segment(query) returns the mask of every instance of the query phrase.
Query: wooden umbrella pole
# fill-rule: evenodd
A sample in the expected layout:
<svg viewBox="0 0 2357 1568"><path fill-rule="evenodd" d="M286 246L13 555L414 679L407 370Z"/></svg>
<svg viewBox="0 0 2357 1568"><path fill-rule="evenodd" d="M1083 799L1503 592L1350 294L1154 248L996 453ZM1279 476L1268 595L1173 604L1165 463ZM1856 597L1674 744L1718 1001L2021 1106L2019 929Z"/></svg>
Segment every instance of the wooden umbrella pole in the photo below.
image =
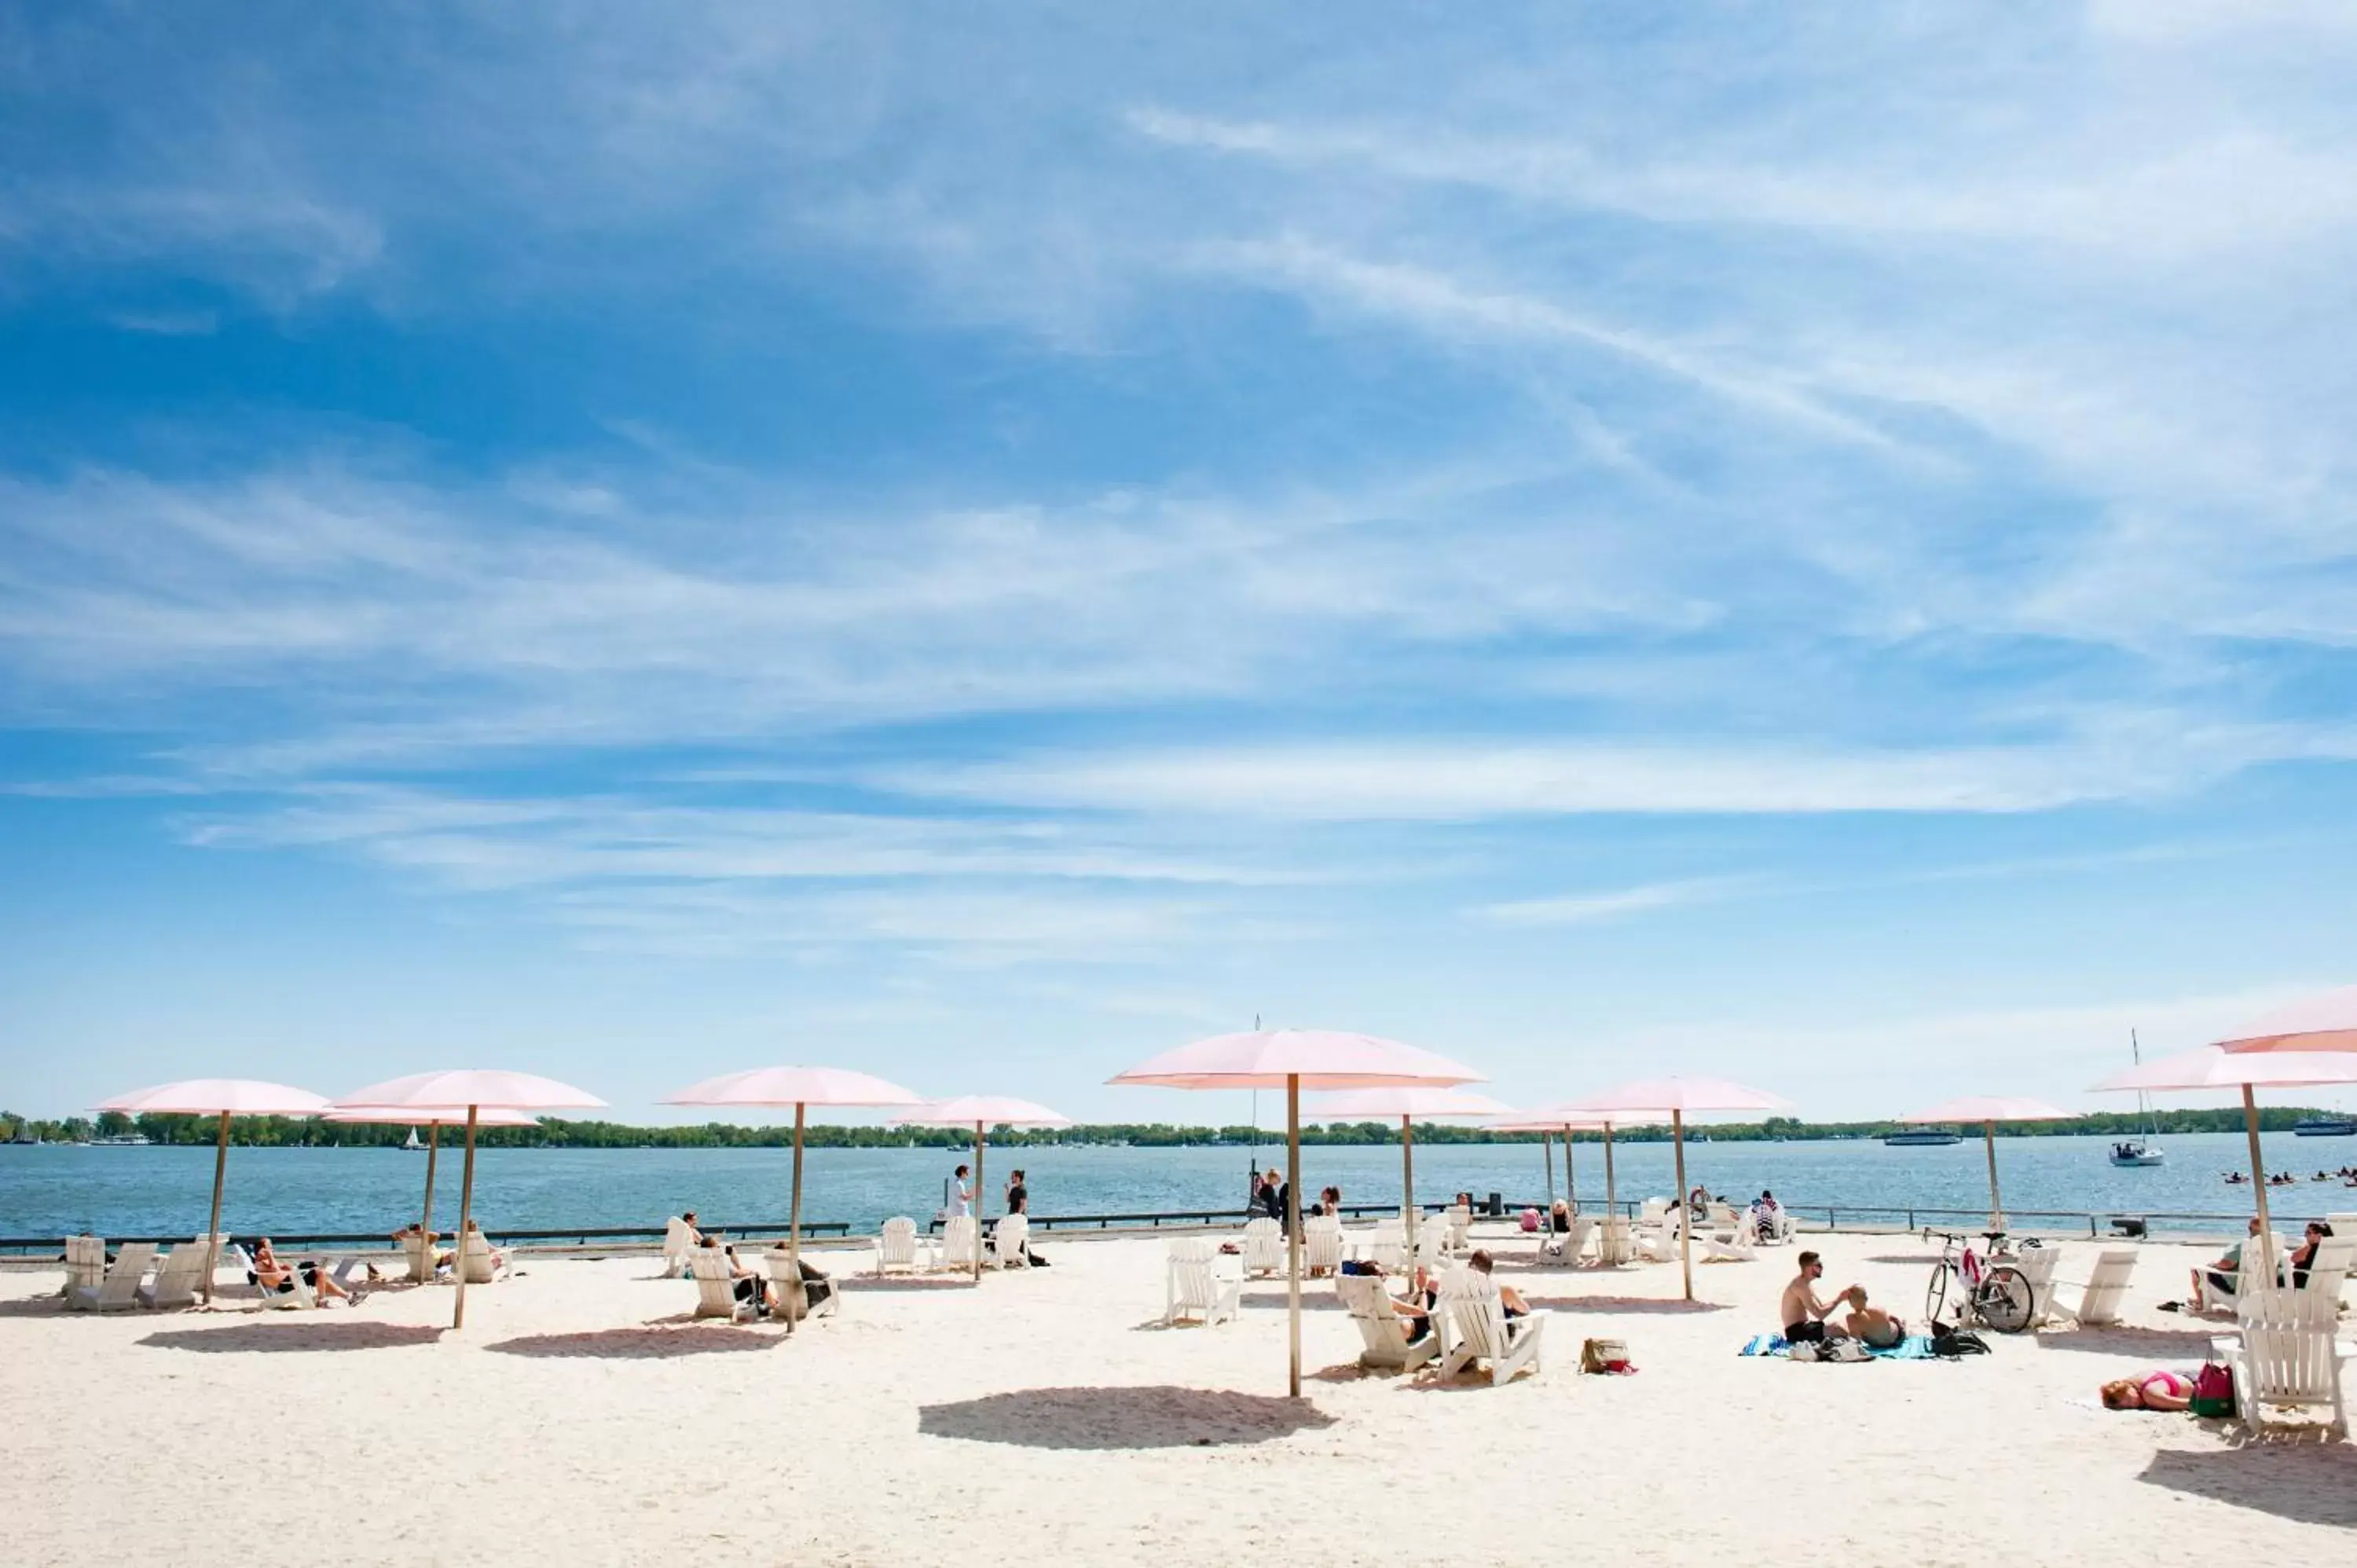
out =
<svg viewBox="0 0 2357 1568"><path fill-rule="evenodd" d="M216 1170L206 1243L207 1260L204 1275L204 1298L208 1306L212 1302L214 1275L218 1262L218 1249L226 1160L231 1123L231 1112L224 1111L220 1113L217 1135Z"/></svg>
<svg viewBox="0 0 2357 1568"><path fill-rule="evenodd" d="M430 1275L431 1220L438 1150L439 1120L429 1122L428 1159L425 1174L425 1182L420 1230L429 1239L425 1244L428 1249L428 1272Z"/></svg>
<svg viewBox="0 0 2357 1568"><path fill-rule="evenodd" d="M1686 1175L1684 1158L1682 1111L1673 1110L1677 1191L1674 1212L1678 1217L1681 1240L1681 1257L1684 1300L1691 1302L1694 1298L1692 1284L1691 1240L1692 1218L1687 1206Z"/></svg>
<svg viewBox="0 0 2357 1568"><path fill-rule="evenodd" d="M1996 1163L1994 1148L1994 1122L1985 1122L1985 1135L1991 1200L1990 1216L1990 1230L2002 1231L2007 1226L2001 1205Z"/></svg>
<svg viewBox="0 0 2357 1568"><path fill-rule="evenodd" d="M1571 1211L1576 1216L1578 1210L1576 1171L1574 1156L1574 1140L1572 1129L1566 1126L1563 1134L1567 1203Z"/></svg>
<svg viewBox="0 0 2357 1568"><path fill-rule="evenodd" d="M1301 1299L1301 1240L1298 1116L1299 1074L1286 1075L1286 1111L1287 1125L1286 1205L1288 1294L1289 1395L1297 1400L1301 1394L1300 1303Z"/></svg>
<svg viewBox="0 0 2357 1568"><path fill-rule="evenodd" d="M792 1186L790 1210L789 1266L791 1277L785 1306L789 1330L792 1331L797 1317L805 1310L802 1273L799 1258L799 1224L802 1201L805 1114L805 1103L798 1101L795 1105L794 1139L792 1155Z"/></svg>
<svg viewBox="0 0 2357 1568"><path fill-rule="evenodd" d="M1403 1182L1406 1256L1412 1268L1415 1255L1417 1208L1414 1196L1413 1167L1413 1135L1410 1119L1403 1115Z"/></svg>
<svg viewBox="0 0 2357 1568"><path fill-rule="evenodd" d="M974 1173L971 1208L973 1222L973 1281L978 1285L981 1275L982 1239L981 1224L985 1194L984 1178L985 1139L983 1122L979 1120L975 1122Z"/></svg>
<svg viewBox="0 0 2357 1568"><path fill-rule="evenodd" d="M471 1219L471 1188L474 1171L479 1107L469 1104L467 1122L463 1168L461 1217L454 1254L456 1293L452 1327L455 1331L463 1327L468 1278L469 1268L469 1233Z"/></svg>
<svg viewBox="0 0 2357 1568"><path fill-rule="evenodd" d="M2265 1169L2254 1093L2251 1085L2244 1084L2242 1090L2246 1133L2253 1169L2253 1183L2259 1229L2260 1272L2257 1276L2263 1283L2271 1286L2276 1283L2275 1262L2272 1255L2273 1237L2266 1192L2266 1173ZM2241 1277L2244 1283L2254 1277L2247 1269Z"/></svg>
<svg viewBox="0 0 2357 1568"><path fill-rule="evenodd" d="M1615 1234L1617 1217L1617 1188L1615 1183L1613 1138L1615 1133L1612 1125L1608 1122L1604 1127L1604 1145L1608 1190L1608 1204L1605 1223L1608 1240L1615 1240L1612 1261L1616 1265L1622 1261L1618 1252Z"/></svg>
<svg viewBox="0 0 2357 1568"><path fill-rule="evenodd" d="M1555 1191L1553 1155L1553 1133L1542 1129L1543 1157L1544 1162L1548 1208L1552 1209Z"/></svg>

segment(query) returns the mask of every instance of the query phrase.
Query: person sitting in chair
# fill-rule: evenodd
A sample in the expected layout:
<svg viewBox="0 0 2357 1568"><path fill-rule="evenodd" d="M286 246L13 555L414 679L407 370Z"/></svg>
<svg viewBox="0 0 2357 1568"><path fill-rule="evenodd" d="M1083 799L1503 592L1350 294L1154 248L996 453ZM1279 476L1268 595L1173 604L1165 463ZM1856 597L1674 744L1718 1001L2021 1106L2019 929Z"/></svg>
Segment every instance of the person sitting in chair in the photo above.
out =
<svg viewBox="0 0 2357 1568"><path fill-rule="evenodd" d="M2207 1271L2197 1269L2191 1272L2192 1296L2195 1303L2200 1301L2205 1278L2209 1285L2214 1292L2229 1296L2237 1294L2244 1248L2244 1243L2237 1243L2213 1262ZM2254 1216L2247 1221L2249 1236L2255 1237L2260 1233L2259 1220Z"/></svg>
<svg viewBox="0 0 2357 1568"><path fill-rule="evenodd" d="M1798 1256L1798 1273L1784 1288L1780 1309L1785 1339L1791 1343L1822 1342L1827 1337L1825 1321L1846 1301L1861 1309L1866 1305L1864 1291L1856 1285L1846 1289L1828 1301L1817 1296L1815 1284L1824 1273L1819 1253L1806 1250Z"/></svg>
<svg viewBox="0 0 2357 1568"><path fill-rule="evenodd" d="M2293 1251L2289 1260L2294 1288L2304 1288L2308 1283L2309 1273L2322 1240L2334 1235L2331 1226L2325 1221L2310 1221L2306 1225L2304 1244Z"/></svg>
<svg viewBox="0 0 2357 1568"><path fill-rule="evenodd" d="M1530 1310L1527 1303L1512 1286L1499 1281L1497 1288L1501 1307L1508 1322L1529 1316ZM1486 1250L1475 1250L1468 1260L1468 1266L1486 1276L1493 1276L1493 1259Z"/></svg>

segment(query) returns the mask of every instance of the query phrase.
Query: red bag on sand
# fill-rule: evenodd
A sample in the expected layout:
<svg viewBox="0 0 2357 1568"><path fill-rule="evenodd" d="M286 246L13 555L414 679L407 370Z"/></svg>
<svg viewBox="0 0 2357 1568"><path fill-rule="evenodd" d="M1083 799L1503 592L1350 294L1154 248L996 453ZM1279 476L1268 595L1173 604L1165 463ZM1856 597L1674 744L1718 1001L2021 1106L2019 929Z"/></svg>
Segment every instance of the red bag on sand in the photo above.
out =
<svg viewBox="0 0 2357 1568"><path fill-rule="evenodd" d="M2195 1376L2189 1409L2190 1413L2198 1417L2214 1418L2233 1416L2237 1408L2233 1370L2226 1366L2212 1362L2204 1365Z"/></svg>

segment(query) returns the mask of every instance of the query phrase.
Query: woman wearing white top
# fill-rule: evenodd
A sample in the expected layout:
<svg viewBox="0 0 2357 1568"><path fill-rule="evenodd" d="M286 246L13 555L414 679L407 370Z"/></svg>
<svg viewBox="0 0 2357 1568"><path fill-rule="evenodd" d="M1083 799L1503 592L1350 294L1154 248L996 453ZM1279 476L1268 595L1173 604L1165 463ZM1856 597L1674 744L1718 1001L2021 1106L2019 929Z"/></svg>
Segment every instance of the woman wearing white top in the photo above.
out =
<svg viewBox="0 0 2357 1568"><path fill-rule="evenodd" d="M951 1212L953 1217L966 1217L972 1214L972 1195L969 1180L969 1167L962 1163L954 1170L954 1194Z"/></svg>

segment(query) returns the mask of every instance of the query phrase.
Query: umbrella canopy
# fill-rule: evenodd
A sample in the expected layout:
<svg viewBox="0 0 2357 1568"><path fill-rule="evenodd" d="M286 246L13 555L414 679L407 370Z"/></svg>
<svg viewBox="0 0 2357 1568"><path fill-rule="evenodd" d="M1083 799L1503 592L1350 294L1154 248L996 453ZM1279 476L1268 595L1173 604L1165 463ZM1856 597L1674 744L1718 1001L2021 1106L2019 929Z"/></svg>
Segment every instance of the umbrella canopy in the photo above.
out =
<svg viewBox="0 0 2357 1568"><path fill-rule="evenodd" d="M1572 1136L1575 1132L1602 1133L1607 1180L1607 1219L1598 1246L1599 1263L1613 1265L1625 1262L1626 1232L1617 1222L1617 1183L1614 1161L1614 1132L1620 1127L1664 1124L1671 1119L1667 1112L1641 1111L1598 1115L1560 1104L1512 1114L1509 1119L1486 1123L1493 1131L1561 1133L1564 1137L1566 1181L1570 1200L1577 1206ZM1547 1165L1549 1203L1553 1203L1552 1156Z"/></svg>
<svg viewBox="0 0 2357 1568"><path fill-rule="evenodd" d="M339 1098L337 1108L447 1109L465 1106L466 1142L462 1182L461 1219L452 1262L456 1285L453 1329L463 1327L468 1266L468 1253L477 1133L483 1109L531 1111L602 1108L608 1102L574 1086L537 1075L494 1069L446 1069L417 1074L377 1083Z"/></svg>
<svg viewBox="0 0 2357 1568"><path fill-rule="evenodd" d="M431 1233L431 1219L438 1159L438 1134L443 1124L465 1124L469 1112L466 1106L414 1107L355 1106L338 1108L328 1112L324 1120L339 1123L422 1126L429 1128L424 1192L419 1226L421 1232ZM477 1112L477 1126L520 1127L539 1125L538 1116L502 1108Z"/></svg>
<svg viewBox="0 0 2357 1568"><path fill-rule="evenodd" d="M1681 1257L1684 1299L1692 1301L1691 1218L1687 1211L1683 1136L1684 1116L1694 1112L1767 1111L1788 1108L1790 1102L1765 1091L1718 1078L1677 1076L1633 1081L1606 1092L1565 1102L1568 1107L1596 1115L1648 1111L1669 1112L1672 1121L1680 1215Z"/></svg>
<svg viewBox="0 0 2357 1568"><path fill-rule="evenodd" d="M921 1097L896 1084L856 1070L826 1067L786 1066L743 1070L702 1080L669 1097L664 1103L704 1106L793 1106L794 1112L789 1244L790 1292L800 1292L799 1220L802 1200L805 1114L808 1105L874 1107L921 1104ZM788 1312L790 1330L797 1315Z"/></svg>
<svg viewBox="0 0 2357 1568"><path fill-rule="evenodd" d="M2255 1090L2266 1087L2296 1087L2357 1082L2357 1056L2292 1050L2255 1050L2234 1052L2215 1044L2137 1067L2106 1079L2093 1086L2093 1091L2197 1091L2233 1089L2241 1090L2256 1214L2260 1223L2264 1271L2273 1267L2264 1255L2272 1237L2266 1196L2266 1175L2260 1144Z"/></svg>
<svg viewBox="0 0 2357 1568"><path fill-rule="evenodd" d="M194 1079L135 1090L102 1103L95 1109L131 1115L153 1113L212 1115L218 1118L215 1178L207 1236L207 1260L202 1281L204 1299L210 1305L218 1255L218 1240L231 1120L237 1115L317 1116L329 1108L327 1099L300 1089L270 1081L231 1079Z"/></svg>
<svg viewBox="0 0 2357 1568"><path fill-rule="evenodd" d="M2285 1052L2357 1053L2357 987L2344 987L2307 998L2258 1018L2218 1044L2231 1054Z"/></svg>
<svg viewBox="0 0 2357 1568"><path fill-rule="evenodd" d="M1287 1168L1288 1331L1291 1396L1301 1395L1300 1343L1299 1093L1302 1089L1352 1090L1403 1085L1447 1086L1482 1080L1482 1075L1453 1060L1394 1040L1351 1032L1292 1029L1257 1030L1208 1037L1161 1054L1109 1079L1110 1083L1201 1090L1284 1088L1287 1105Z"/></svg>
<svg viewBox="0 0 2357 1568"><path fill-rule="evenodd" d="M1998 1122L2050 1121L2070 1120L2073 1114L2036 1099L2017 1097L1964 1097L1900 1118L1905 1123L1980 1122L1983 1126L1991 1197L1989 1229L1998 1232L2007 1227L2002 1210L1994 1140L1994 1124Z"/></svg>
<svg viewBox="0 0 2357 1568"><path fill-rule="evenodd" d="M1413 1191L1413 1121L1510 1114L1509 1108L1486 1095L1459 1087L1422 1084L1397 1084L1390 1086L1333 1092L1324 1096L1310 1112L1315 1120L1399 1118L1402 1131L1405 1234L1408 1256L1414 1257L1418 1208Z"/></svg>
<svg viewBox="0 0 2357 1568"><path fill-rule="evenodd" d="M1069 1117L1032 1101L1005 1096L966 1096L925 1104L920 1110L891 1118L893 1125L973 1126L974 1176L973 1210L976 1231L973 1260L974 1280L978 1283L981 1274L981 1225L985 1128L991 1126L1066 1127L1072 1124Z"/></svg>

